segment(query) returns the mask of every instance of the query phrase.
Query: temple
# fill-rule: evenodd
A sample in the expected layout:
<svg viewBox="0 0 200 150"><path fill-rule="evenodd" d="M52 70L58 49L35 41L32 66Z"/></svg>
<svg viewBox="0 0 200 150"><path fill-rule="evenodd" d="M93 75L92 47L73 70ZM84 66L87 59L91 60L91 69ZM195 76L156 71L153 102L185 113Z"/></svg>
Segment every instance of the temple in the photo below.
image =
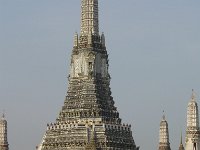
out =
<svg viewBox="0 0 200 150"><path fill-rule="evenodd" d="M76 32L74 38L74 44L71 57L70 72L68 79L69 83L66 98L63 106L55 123L51 123L47 125L47 129L41 143L37 148L39 150L67 150L65 149L74 150L108 150L113 149L117 150L121 149L126 150L139 150L134 141L131 129L131 125L122 123L122 119L120 118L112 96L111 97L110 80L111 78L108 69L109 65L105 39L105 36L102 32L101 36L99 33L98 0L82 0L81 7L81 31L79 36Z"/></svg>

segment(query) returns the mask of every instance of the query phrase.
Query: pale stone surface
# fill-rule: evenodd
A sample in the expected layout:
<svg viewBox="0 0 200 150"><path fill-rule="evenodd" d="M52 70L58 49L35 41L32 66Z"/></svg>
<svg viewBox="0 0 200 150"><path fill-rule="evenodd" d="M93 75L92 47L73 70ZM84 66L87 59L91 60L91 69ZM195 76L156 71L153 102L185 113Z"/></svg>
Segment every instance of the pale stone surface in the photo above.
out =
<svg viewBox="0 0 200 150"><path fill-rule="evenodd" d="M199 150L200 148L200 138L199 121L198 106L197 104L195 95L194 90L191 97L191 99L188 104L187 117L187 122L186 137L185 150Z"/></svg>
<svg viewBox="0 0 200 150"><path fill-rule="evenodd" d="M113 97L111 96L110 83L110 76L108 72L108 56L105 44L105 34L99 35L98 18L98 0L82 0L81 32L80 37L76 32L74 39L74 46L72 51L69 78L68 76L69 84L66 99L58 117L55 123L48 124L46 132L42 141L37 150L85 150L83 149L92 150L108 150L112 149L119 150L139 150L136 146L132 135L131 126L129 125L122 124L116 106L115 108Z"/></svg>
<svg viewBox="0 0 200 150"><path fill-rule="evenodd" d="M9 147L7 137L7 122L5 118L4 113L2 117L0 120L0 150L9 150Z"/></svg>
<svg viewBox="0 0 200 150"><path fill-rule="evenodd" d="M159 138L159 150L171 150L170 146L169 137L168 124L166 120L164 114L163 117L160 123Z"/></svg>
<svg viewBox="0 0 200 150"><path fill-rule="evenodd" d="M98 35L99 33L99 28L98 11L98 0L82 0L82 6L81 23L81 34L84 35L88 35L92 33L93 34Z"/></svg>

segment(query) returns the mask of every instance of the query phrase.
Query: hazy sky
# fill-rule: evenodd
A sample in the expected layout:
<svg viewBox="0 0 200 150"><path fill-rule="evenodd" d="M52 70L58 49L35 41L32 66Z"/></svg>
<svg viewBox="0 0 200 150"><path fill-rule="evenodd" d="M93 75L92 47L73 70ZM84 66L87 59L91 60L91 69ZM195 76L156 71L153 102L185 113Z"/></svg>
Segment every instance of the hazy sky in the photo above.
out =
<svg viewBox="0 0 200 150"><path fill-rule="evenodd" d="M169 125L171 148L175 150L179 146L181 130L185 136L186 115L187 105L191 95L192 89L196 90L198 102L200 93L200 0L100 0L100 31L105 33L110 66L109 71L112 77L111 84L112 96L113 96L124 123L132 123L133 134L136 144L141 146L141 150L155 150L158 146L159 125L164 109ZM35 149L35 146L40 143L42 137L46 129L46 123L54 122L63 104L68 84L67 79L69 68L70 57L73 44L74 33L80 31L80 0L0 0L0 111L6 110L6 115L8 122L9 137L10 150L28 150Z"/></svg>

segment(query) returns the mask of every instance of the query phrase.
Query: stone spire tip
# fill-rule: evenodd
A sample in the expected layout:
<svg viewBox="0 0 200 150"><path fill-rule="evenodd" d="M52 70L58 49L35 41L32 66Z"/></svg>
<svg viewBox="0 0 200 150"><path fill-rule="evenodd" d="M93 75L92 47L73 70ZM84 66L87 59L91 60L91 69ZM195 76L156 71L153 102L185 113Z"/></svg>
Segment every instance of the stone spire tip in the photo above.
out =
<svg viewBox="0 0 200 150"><path fill-rule="evenodd" d="M182 130L181 132L181 136L180 145L182 145L183 144L182 139Z"/></svg>
<svg viewBox="0 0 200 150"><path fill-rule="evenodd" d="M163 115L162 119L165 120L166 120L165 113L164 109L163 111Z"/></svg>
<svg viewBox="0 0 200 150"><path fill-rule="evenodd" d="M194 89L192 89L192 92L191 101L195 101L196 97L196 95Z"/></svg>
<svg viewBox="0 0 200 150"><path fill-rule="evenodd" d="M5 118L5 110L3 110L2 117L3 121Z"/></svg>

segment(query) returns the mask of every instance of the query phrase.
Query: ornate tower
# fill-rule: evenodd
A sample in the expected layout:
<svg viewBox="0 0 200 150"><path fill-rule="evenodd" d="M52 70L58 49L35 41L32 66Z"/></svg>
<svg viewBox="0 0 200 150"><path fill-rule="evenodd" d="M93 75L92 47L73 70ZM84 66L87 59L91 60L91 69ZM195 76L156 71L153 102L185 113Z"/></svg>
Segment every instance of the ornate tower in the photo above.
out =
<svg viewBox="0 0 200 150"><path fill-rule="evenodd" d="M165 118L165 115L163 115L163 117L160 123L159 139L159 150L171 150L169 140L169 139L168 124Z"/></svg>
<svg viewBox="0 0 200 150"><path fill-rule="evenodd" d="M195 94L193 89L191 99L188 104L187 115L187 122L186 137L186 141L185 150L200 150L200 138L199 121L198 106L197 104Z"/></svg>
<svg viewBox="0 0 200 150"><path fill-rule="evenodd" d="M0 150L9 150L9 147L7 139L7 122L5 118L5 117L4 113L2 117L0 120Z"/></svg>
<svg viewBox="0 0 200 150"><path fill-rule="evenodd" d="M74 39L74 46L72 51L70 69L70 73L68 79L69 82L67 94L64 104L55 123L47 124L47 130L41 144L38 148L40 150L64 150L68 149L73 150L101 150L116 149L137 150L139 149L135 144L132 134L131 125L126 124L122 124L122 122L116 107L115 108L113 97L111 96L110 83L110 76L108 72L108 56L105 44L105 38L104 34L99 35L98 6L98 0L82 0L81 28L81 32L79 36L76 32Z"/></svg>

